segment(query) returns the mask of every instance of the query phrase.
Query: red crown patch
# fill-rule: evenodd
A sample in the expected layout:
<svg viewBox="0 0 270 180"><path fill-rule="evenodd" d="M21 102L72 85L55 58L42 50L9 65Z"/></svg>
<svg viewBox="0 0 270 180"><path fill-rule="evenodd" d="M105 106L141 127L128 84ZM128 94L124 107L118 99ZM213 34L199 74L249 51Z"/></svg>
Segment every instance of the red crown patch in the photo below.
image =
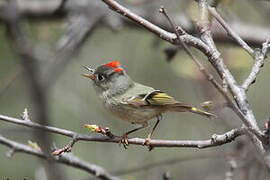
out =
<svg viewBox="0 0 270 180"><path fill-rule="evenodd" d="M121 63L118 61L110 61L112 62L108 62L108 63L104 65L106 66L115 69L112 71L116 72L120 72L124 70L123 68L119 67L120 65L121 67Z"/></svg>
<svg viewBox="0 0 270 180"><path fill-rule="evenodd" d="M117 68L122 65L121 64L119 61L110 61L112 62L108 62L108 63L104 65L112 68Z"/></svg>

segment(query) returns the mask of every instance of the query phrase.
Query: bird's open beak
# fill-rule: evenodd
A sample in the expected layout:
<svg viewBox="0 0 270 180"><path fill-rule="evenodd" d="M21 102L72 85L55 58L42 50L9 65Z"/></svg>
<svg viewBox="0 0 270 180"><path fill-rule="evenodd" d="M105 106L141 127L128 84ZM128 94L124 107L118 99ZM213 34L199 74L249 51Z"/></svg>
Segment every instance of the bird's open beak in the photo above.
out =
<svg viewBox="0 0 270 180"><path fill-rule="evenodd" d="M84 77L86 77L91 79L92 80L96 79L95 78L94 71L95 70L91 68L86 66L82 66L87 70L91 72L88 74L89 73L80 74Z"/></svg>

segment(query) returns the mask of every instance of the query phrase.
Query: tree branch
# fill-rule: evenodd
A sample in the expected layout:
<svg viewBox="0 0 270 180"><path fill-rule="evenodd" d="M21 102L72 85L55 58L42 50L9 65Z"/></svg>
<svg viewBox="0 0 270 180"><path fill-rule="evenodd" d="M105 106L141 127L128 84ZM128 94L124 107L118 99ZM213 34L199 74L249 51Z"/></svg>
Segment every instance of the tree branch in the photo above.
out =
<svg viewBox="0 0 270 180"><path fill-rule="evenodd" d="M115 1L113 0L101 0L109 6L109 8L118 13L128 18L134 22L138 24L157 35L159 37L173 44L178 44L181 43L177 41L177 37L175 33L172 33L165 30L150 22L138 15L134 13L130 10L121 5ZM204 42L197 38L193 36L186 34L180 36L181 40L182 41L187 44L199 49L205 52L205 53L209 53L209 50L207 46Z"/></svg>
<svg viewBox="0 0 270 180"><path fill-rule="evenodd" d="M263 42L262 49L255 51L255 55L254 58L255 62L252 68L250 73L243 83L242 86L243 89L247 91L251 84L255 83L256 79L256 78L258 74L262 68L264 64L264 62L267 56L267 54L270 48L270 37L269 40L268 38L264 44Z"/></svg>
<svg viewBox="0 0 270 180"><path fill-rule="evenodd" d="M94 176L100 179L105 180L120 180L120 178L116 177L115 177L110 174L104 169L101 167L94 164L91 164L87 162L82 160L75 156L71 154L66 154L61 156L55 157L48 156L48 155L41 151L34 149L29 146L13 141L4 137L0 134L0 144L2 144L12 149L13 153L20 152L20 153L24 153L38 157L49 161L53 160L54 162L64 164L85 171Z"/></svg>
<svg viewBox="0 0 270 180"><path fill-rule="evenodd" d="M221 77L225 79L228 85L229 89L235 100L241 111L244 116L244 117L241 118L243 122L249 129L249 133L248 133L252 141L255 145L260 153L263 154L265 153L265 150L262 144L267 142L267 140L264 135L260 130L257 124L256 119L250 106L248 102L246 94L242 88L240 87L231 73L224 63L223 59L221 58L220 53L216 47L208 27L210 22L206 21L209 23L201 23L202 26L207 26L205 27L200 27L205 31L201 31L202 36L206 39L212 52L212 56L217 56L213 58L215 59L209 59L212 64ZM201 7L201 11L202 17L206 17L203 15L203 11L208 11L208 5L206 0L199 0L199 6Z"/></svg>
<svg viewBox="0 0 270 180"><path fill-rule="evenodd" d="M241 128L239 129L233 129L221 135L214 135L208 140L159 140L151 139L150 142L150 146L153 147L184 147L199 148L199 149L218 146L228 143L229 143L235 139L236 137L244 135L246 130L245 128ZM115 137L111 138L107 136L92 136L81 134L68 130L50 126L43 126L37 123L31 121L27 121L2 115L0 115L0 120L24 126L49 132L62 135L73 138L76 137L76 141L90 141L105 142L118 143L121 139L121 137L113 136ZM129 144L139 145L144 146L145 144L145 139L141 138L132 138L128 139Z"/></svg>
<svg viewBox="0 0 270 180"><path fill-rule="evenodd" d="M216 8L208 6L208 9L211 14L222 26L231 37L236 40L237 43L242 46L243 50L244 48L253 58L254 51L238 34L228 25L216 10Z"/></svg>
<svg viewBox="0 0 270 180"><path fill-rule="evenodd" d="M113 10L122 15L130 19L136 23L140 25L157 35L161 38L167 41L174 43L175 39L176 39L176 35L173 33L168 32L157 26L148 21L134 13L128 9L124 7L115 1L109 0L101 0L104 2Z"/></svg>
<svg viewBox="0 0 270 180"><path fill-rule="evenodd" d="M63 0L49 0L45 1L27 0L19 0L17 4L17 8L21 15L35 21L37 18L42 19L53 19L61 17L65 17L75 11L80 12L84 12L85 8L92 12L97 14L104 11L104 8L94 1L90 1L80 0L72 1L68 0L63 2ZM231 27L238 34L242 37L242 39L251 45L256 46L260 46L267 37L270 32L268 27L254 27L254 25L246 24L238 21L234 21L229 24ZM157 24L161 27L166 27L167 23L159 18L157 14L150 13L149 8L147 10L141 9L134 7L129 6L129 8L137 12L148 20ZM192 24L191 20L184 15L184 13L178 13L173 15L177 21L177 24L179 24L188 32L192 33L197 32L195 28ZM229 38L228 38L226 33L216 26L212 26L211 31L216 42L225 42L232 43L233 41ZM126 26L138 27L119 17L113 17L109 14L105 15L109 18L104 18L104 24L109 25L111 24L110 19L112 18L120 24ZM0 2L0 19L5 20L7 15L6 10L6 2ZM253 34L255 30L257 33Z"/></svg>
<svg viewBox="0 0 270 180"><path fill-rule="evenodd" d="M206 78L219 92L224 98L227 102L229 107L231 107L234 112L241 117L243 117L243 115L241 111L240 110L231 99L228 94L220 84L215 80L213 76L200 62L194 54L193 56L193 54L189 47L183 42L181 40L180 36L183 35L188 34L180 27L182 26L176 26L173 22L168 15L166 11L162 6L160 9L160 12L164 14L166 18L169 22L172 27L173 28L175 29L175 33L177 36L178 40L179 40L181 45L187 53L197 66L201 72ZM179 46L178 44L178 48L182 48Z"/></svg>

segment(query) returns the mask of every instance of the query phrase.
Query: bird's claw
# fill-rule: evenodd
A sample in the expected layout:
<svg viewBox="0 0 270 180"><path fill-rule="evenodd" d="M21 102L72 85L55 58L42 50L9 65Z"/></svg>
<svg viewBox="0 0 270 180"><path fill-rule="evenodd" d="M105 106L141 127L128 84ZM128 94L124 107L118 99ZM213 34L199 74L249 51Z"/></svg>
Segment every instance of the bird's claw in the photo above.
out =
<svg viewBox="0 0 270 180"><path fill-rule="evenodd" d="M153 149L153 145L152 147L150 143L151 139L152 138L148 137L146 138L145 139L145 140L143 144L144 146L148 146L148 150L151 151Z"/></svg>
<svg viewBox="0 0 270 180"><path fill-rule="evenodd" d="M146 138L145 139L145 140L143 144L145 146L149 146L150 144L150 140L152 140L148 137Z"/></svg>
<svg viewBox="0 0 270 180"><path fill-rule="evenodd" d="M123 145L123 146L126 150L128 145L129 145L128 138L127 134L123 134L120 138L119 145Z"/></svg>

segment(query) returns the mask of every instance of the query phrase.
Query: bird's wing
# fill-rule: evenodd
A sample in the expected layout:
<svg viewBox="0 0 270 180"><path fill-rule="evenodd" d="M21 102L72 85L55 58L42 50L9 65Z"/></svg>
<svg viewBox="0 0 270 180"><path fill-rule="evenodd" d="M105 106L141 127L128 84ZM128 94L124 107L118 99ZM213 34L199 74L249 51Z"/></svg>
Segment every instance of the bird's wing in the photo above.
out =
<svg viewBox="0 0 270 180"><path fill-rule="evenodd" d="M179 102L174 99L174 98L163 92L159 90L154 90L148 93L143 93L136 96L129 97L124 100L125 103L130 105L138 107L152 105L150 106L168 105L179 103Z"/></svg>
<svg viewBox="0 0 270 180"><path fill-rule="evenodd" d="M175 100L174 98L163 92L158 90L153 90L155 91L151 91L148 93L143 93L136 96L128 97L124 103L134 107L157 108L163 108L163 110L165 110L173 112L190 112L202 115L207 117L208 118L212 118L217 116L213 114L199 109L188 104L183 103Z"/></svg>
<svg viewBox="0 0 270 180"><path fill-rule="evenodd" d="M153 92L147 96L146 95L145 100L151 105L168 105L178 103L180 102L177 101L172 97L165 93L161 91L155 91Z"/></svg>

